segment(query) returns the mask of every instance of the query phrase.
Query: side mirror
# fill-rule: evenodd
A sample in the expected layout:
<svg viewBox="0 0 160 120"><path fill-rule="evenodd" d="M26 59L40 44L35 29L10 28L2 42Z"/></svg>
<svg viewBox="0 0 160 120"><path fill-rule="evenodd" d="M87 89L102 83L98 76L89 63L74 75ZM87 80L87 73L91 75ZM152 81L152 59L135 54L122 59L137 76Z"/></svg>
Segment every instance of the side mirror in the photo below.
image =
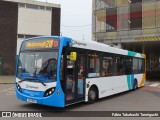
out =
<svg viewBox="0 0 160 120"><path fill-rule="evenodd" d="M72 61L76 61L77 59L77 53L75 52L71 52L70 55L70 60Z"/></svg>

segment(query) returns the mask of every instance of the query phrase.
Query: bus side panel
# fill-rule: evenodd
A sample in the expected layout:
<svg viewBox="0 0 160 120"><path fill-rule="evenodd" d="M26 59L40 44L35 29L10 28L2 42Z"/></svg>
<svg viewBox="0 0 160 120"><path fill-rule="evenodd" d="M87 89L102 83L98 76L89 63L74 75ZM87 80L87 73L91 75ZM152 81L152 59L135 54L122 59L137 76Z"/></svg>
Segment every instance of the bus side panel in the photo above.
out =
<svg viewBox="0 0 160 120"><path fill-rule="evenodd" d="M115 94L129 90L131 90L128 88L132 88L131 87L131 83L128 83L127 79L126 75L122 76L120 76L108 77L94 78L86 79L86 81L87 85L89 82L90 88L92 85L96 85L98 87L99 93L99 98L101 98ZM86 98L85 100L87 103L88 99L88 94L89 88L86 88ZM128 84L129 84L130 87L128 87Z"/></svg>
<svg viewBox="0 0 160 120"><path fill-rule="evenodd" d="M138 87L140 87L144 85L145 81L145 74L133 74L131 75L126 75L120 76L108 77L92 78L90 78L86 79L86 84L88 84L91 86L88 88L86 88L86 96L85 100L87 103L88 99L88 93L89 89L92 85L96 85L98 87L99 93L99 98L101 98L112 95L123 92L130 90L132 90L133 89L134 81L136 78L138 82Z"/></svg>
<svg viewBox="0 0 160 120"><path fill-rule="evenodd" d="M115 94L130 90L128 86L132 86L130 85L132 84L128 83L127 76L125 75L121 76L114 76L114 85L113 94Z"/></svg>
<svg viewBox="0 0 160 120"><path fill-rule="evenodd" d="M138 83L138 87L140 87L144 86L146 79L146 77L145 73L143 74L136 74L135 77L137 79Z"/></svg>
<svg viewBox="0 0 160 120"><path fill-rule="evenodd" d="M65 107L65 96L63 91L60 85L57 85L56 88L55 93L52 95L46 98L43 98L42 100L42 104L55 107Z"/></svg>

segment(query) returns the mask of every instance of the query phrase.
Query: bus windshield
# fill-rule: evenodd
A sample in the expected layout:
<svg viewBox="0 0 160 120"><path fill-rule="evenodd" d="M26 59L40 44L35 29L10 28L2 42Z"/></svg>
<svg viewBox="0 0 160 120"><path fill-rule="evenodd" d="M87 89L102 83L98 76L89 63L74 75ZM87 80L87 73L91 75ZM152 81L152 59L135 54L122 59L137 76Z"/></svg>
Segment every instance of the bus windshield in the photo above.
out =
<svg viewBox="0 0 160 120"><path fill-rule="evenodd" d="M44 52L38 51L22 51L20 54L19 58L18 65L17 77L22 80L32 79L33 80L37 80L45 83L48 82L52 82L56 81L56 76L57 64L58 52L54 51L48 51Z"/></svg>

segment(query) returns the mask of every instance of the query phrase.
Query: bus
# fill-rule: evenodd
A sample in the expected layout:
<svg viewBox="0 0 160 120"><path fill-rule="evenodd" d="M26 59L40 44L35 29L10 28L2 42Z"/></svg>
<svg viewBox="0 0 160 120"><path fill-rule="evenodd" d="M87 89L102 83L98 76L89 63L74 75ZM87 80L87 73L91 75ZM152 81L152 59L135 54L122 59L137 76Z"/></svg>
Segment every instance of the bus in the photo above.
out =
<svg viewBox="0 0 160 120"><path fill-rule="evenodd" d="M43 105L63 108L66 106L77 103L82 102L94 103L97 99L105 97L130 90L134 90L140 87L144 86L146 79L146 75L145 64L146 58L145 54L135 52L112 47L95 41L87 41L73 40L73 39L61 36L45 36L41 37L36 37L24 40L21 45L17 58L16 71L15 85L16 95L18 99L28 102Z"/></svg>

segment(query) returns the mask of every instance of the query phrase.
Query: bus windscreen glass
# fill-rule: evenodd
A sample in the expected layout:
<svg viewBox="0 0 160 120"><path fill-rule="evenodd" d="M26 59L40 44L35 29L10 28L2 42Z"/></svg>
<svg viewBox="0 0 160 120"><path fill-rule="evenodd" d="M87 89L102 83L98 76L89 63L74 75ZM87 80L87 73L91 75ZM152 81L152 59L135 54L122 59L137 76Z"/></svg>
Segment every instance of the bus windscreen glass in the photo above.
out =
<svg viewBox="0 0 160 120"><path fill-rule="evenodd" d="M17 72L17 77L22 80L29 80L27 79L44 82L51 82L56 81L57 60L58 56L58 50L59 44L58 40L38 39L39 40L35 40L27 41L22 44L22 48L19 56Z"/></svg>

